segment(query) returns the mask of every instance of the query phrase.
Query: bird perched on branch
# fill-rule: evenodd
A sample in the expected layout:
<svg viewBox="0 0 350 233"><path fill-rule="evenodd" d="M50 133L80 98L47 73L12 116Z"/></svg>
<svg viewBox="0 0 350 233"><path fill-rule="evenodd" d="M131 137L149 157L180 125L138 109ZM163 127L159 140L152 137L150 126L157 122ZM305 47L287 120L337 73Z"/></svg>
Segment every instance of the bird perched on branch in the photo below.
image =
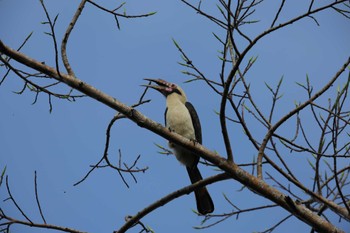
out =
<svg viewBox="0 0 350 233"><path fill-rule="evenodd" d="M165 124L168 129L198 143L202 143L201 125L197 114L192 104L188 102L184 91L177 85L161 79L145 79L158 85L144 85L158 91L163 94L166 98ZM182 147L171 142L169 142L169 147L172 148L177 159L181 163L185 165L192 184L202 180L202 177L198 169L197 165L199 161L199 156L192 152ZM194 190L198 212L203 215L210 213L214 211L214 204L205 186Z"/></svg>

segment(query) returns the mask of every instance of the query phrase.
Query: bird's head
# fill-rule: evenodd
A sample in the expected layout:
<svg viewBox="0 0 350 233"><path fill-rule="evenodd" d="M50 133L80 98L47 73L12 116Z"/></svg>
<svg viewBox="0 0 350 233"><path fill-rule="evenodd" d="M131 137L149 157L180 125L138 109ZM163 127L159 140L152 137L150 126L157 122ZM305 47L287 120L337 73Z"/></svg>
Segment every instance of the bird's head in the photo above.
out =
<svg viewBox="0 0 350 233"><path fill-rule="evenodd" d="M144 86L152 88L158 91L163 94L167 99L168 96L172 96L174 95L180 99L184 104L187 100L185 93L180 86L177 85L173 83L171 83L161 79L149 79L147 78L143 80L146 80L154 83L158 85L142 85Z"/></svg>

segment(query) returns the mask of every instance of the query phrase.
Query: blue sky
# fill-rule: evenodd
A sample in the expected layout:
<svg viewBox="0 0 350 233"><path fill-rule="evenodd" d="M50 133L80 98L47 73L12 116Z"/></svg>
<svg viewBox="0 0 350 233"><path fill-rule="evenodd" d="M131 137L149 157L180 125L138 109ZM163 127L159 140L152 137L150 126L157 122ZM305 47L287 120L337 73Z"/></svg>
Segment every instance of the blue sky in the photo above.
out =
<svg viewBox="0 0 350 233"><path fill-rule="evenodd" d="M136 174L137 184L129 175L125 176L131 188L126 188L117 173L109 168L96 171L84 182L76 187L72 185L83 177L91 165L100 160L104 148L106 127L114 115L114 111L94 100L87 98L79 99L75 102L52 99L53 110L50 114L47 96L40 94L37 103L32 105L36 94L27 91L21 95L14 94L24 85L20 79L11 74L0 88L0 169L6 166L12 192L18 202L33 221L40 222L40 216L35 204L34 187L34 170L38 175L39 194L46 220L51 224L60 225L90 232L110 232L119 228L123 224L125 215L132 215L168 193L190 184L185 170L173 157L159 154L154 142L166 146L168 142L125 119L114 124L109 155L117 162L119 148L126 162L132 163L137 156L141 155L139 167L150 167L145 174ZM218 80L221 65L218 57L221 47L212 34L224 35L223 31L208 20L201 17L179 1L128 1L125 7L128 14L137 14L157 11L156 15L143 19L120 19L121 31L117 28L113 17L87 5L72 34L68 46L68 55L77 77L127 104L136 103L142 91L143 77L161 78L180 84L188 78L180 72L185 69L176 63L182 59L173 42L173 37L188 54L190 58L208 77ZM316 90L326 83L350 55L349 21L329 10L316 16L321 26L316 25L312 19L304 19L261 40L248 55L258 56L258 60L247 76L257 103L267 115L272 100L263 82L276 86L279 79L284 76L282 88L283 98L279 104L274 120L293 109L295 101L305 101L306 93L294 83L304 82L307 73ZM47 20L38 0L0 0L0 40L14 48L18 47L29 33L33 31L33 35L22 52L53 67L54 63L52 39L43 33L50 28L40 23ZM225 155L218 116L214 113L219 109L220 97L216 95L203 83L196 82L182 85L201 118L204 146ZM194 232L193 226L199 226L202 219L191 212L195 207L194 195L188 195L158 209L143 219L143 223L158 232ZM243 232L262 231L278 221L288 213L277 208L272 210L242 214L238 220L233 218L202 232ZM269 202L248 191L238 192L242 185L234 181L226 181L209 186L218 214L232 211L224 198L223 193L242 209ZM58 1L46 0L47 9L53 18L59 12L56 30L59 42L79 2L64 0ZM251 162L256 153L239 126L230 124L229 128L236 161L240 163ZM276 8L272 1L267 1L257 10L252 19L261 19L260 23L243 27L249 35L259 35L270 23ZM153 100L138 109L153 120L163 123L165 99L155 92L148 92L146 98ZM291 159L291 166L306 183L311 183L312 176L304 169L308 168L306 155ZM293 232L309 232L308 226L292 217L275 232L286 232L293 227ZM305 3L287 3L281 22L307 10ZM9 202L0 204L7 212L20 218L21 216ZM13 232L48 232L14 225ZM201 166L203 177L217 173L212 168ZM259 125L254 132L259 139L264 135L265 130ZM218 14L214 4L202 2L211 12ZM116 7L115 2L99 1L107 7ZM3 185L0 190L1 200L7 197ZM350 227L343 222L337 224L344 229ZM69 89L62 85L59 90L66 93ZM139 232L137 226L129 232ZM283 130L288 131L289 123ZM310 125L310 135L314 131Z"/></svg>

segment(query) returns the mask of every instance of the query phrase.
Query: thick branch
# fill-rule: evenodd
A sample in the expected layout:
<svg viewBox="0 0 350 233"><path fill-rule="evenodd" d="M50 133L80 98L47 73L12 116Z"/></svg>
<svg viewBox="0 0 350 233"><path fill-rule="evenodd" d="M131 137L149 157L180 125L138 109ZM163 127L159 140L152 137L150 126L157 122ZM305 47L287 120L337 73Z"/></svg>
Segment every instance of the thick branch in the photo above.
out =
<svg viewBox="0 0 350 233"><path fill-rule="evenodd" d="M189 193L200 187L219 181L224 180L229 178L229 176L225 173L220 173L222 174L215 175L211 177L207 178L195 183L180 189L165 196L144 209L131 218L117 231L114 233L123 233L139 221L140 219L148 214L154 210L160 207L181 196Z"/></svg>
<svg viewBox="0 0 350 233"><path fill-rule="evenodd" d="M38 228L55 230L63 232L78 233L87 233L82 231L81 231L70 228L54 225L43 223L37 223L24 221L12 218L0 212L0 217L4 219L8 220L7 225L18 224L33 227Z"/></svg>
<svg viewBox="0 0 350 233"><path fill-rule="evenodd" d="M119 112L123 113L127 117L141 127L149 130L185 148L190 150L216 165L224 171L231 177L249 188L258 194L266 198L279 205L301 220L313 227L316 231L323 232L344 232L311 211L303 205L295 202L278 190L270 186L262 180L250 174L235 164L228 161L216 153L209 150L199 144L185 138L167 129L160 124L153 121L142 114L138 111L126 105L77 78L70 75L64 74L59 75L54 68L50 67L23 54L6 46L0 40L0 52L27 66L44 73L74 88ZM338 211L338 213L350 221L350 217L346 210L334 204Z"/></svg>

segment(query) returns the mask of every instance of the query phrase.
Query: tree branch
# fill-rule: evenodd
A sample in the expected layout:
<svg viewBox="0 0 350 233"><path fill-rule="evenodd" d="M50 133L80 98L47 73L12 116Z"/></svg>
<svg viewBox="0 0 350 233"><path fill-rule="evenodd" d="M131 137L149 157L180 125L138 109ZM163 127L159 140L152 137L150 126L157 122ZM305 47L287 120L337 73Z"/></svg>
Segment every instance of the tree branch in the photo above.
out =
<svg viewBox="0 0 350 233"><path fill-rule="evenodd" d="M220 174L212 176L202 180L190 185L186 186L167 195L155 202L150 205L144 209L140 211L134 216L128 219L128 221L118 230L114 232L116 233L123 233L125 232L131 227L135 224L143 217L150 213L156 209L183 195L188 194L192 192L198 188L216 182L227 179L229 179L229 175L225 173L220 173Z"/></svg>
<svg viewBox="0 0 350 233"><path fill-rule="evenodd" d="M258 194L274 202L317 230L321 232L344 232L339 229L316 214L312 212L304 206L295 202L278 190L270 186L262 180L250 174L235 164L228 161L216 153L209 150L203 146L179 135L170 131L160 124L149 119L136 110L122 103L116 99L104 93L90 85L70 75L64 74L58 75L57 71L53 68L31 58L17 51L10 48L0 41L0 52L29 67L44 73L78 90L96 100L123 114L132 121L141 127L149 130L183 147L192 151L196 154L214 164L227 173L231 177L251 189ZM350 217L345 209L335 204L332 208L336 208L341 215L346 219L350 220Z"/></svg>
<svg viewBox="0 0 350 233"><path fill-rule="evenodd" d="M283 117L275 124L269 129L264 138L260 147L258 154L258 167L257 165L258 176L261 180L262 176L262 166L261 164L265 149L269 140L272 136L275 131L285 122L291 117L299 112L303 109L308 106L319 97L333 85L333 84L338 78L346 69L349 66L350 62L350 56L347 60L338 71L326 85L318 92L305 102L294 109Z"/></svg>
<svg viewBox="0 0 350 233"><path fill-rule="evenodd" d="M56 230L64 232L77 233L87 233L82 231L81 231L70 228L60 226L49 224L44 223L44 224L32 222L28 222L12 218L6 215L1 211L0 212L0 217L7 220L9 221L0 225L5 225L5 224L9 226L13 224L18 224L32 227L46 229Z"/></svg>
<svg viewBox="0 0 350 233"><path fill-rule="evenodd" d="M63 63L69 75L73 76L74 77L75 75L73 70L72 69L68 59L67 54L66 48L69 37L80 15L81 14L87 0L82 0L77 9L68 27L67 28L61 44L61 54Z"/></svg>

